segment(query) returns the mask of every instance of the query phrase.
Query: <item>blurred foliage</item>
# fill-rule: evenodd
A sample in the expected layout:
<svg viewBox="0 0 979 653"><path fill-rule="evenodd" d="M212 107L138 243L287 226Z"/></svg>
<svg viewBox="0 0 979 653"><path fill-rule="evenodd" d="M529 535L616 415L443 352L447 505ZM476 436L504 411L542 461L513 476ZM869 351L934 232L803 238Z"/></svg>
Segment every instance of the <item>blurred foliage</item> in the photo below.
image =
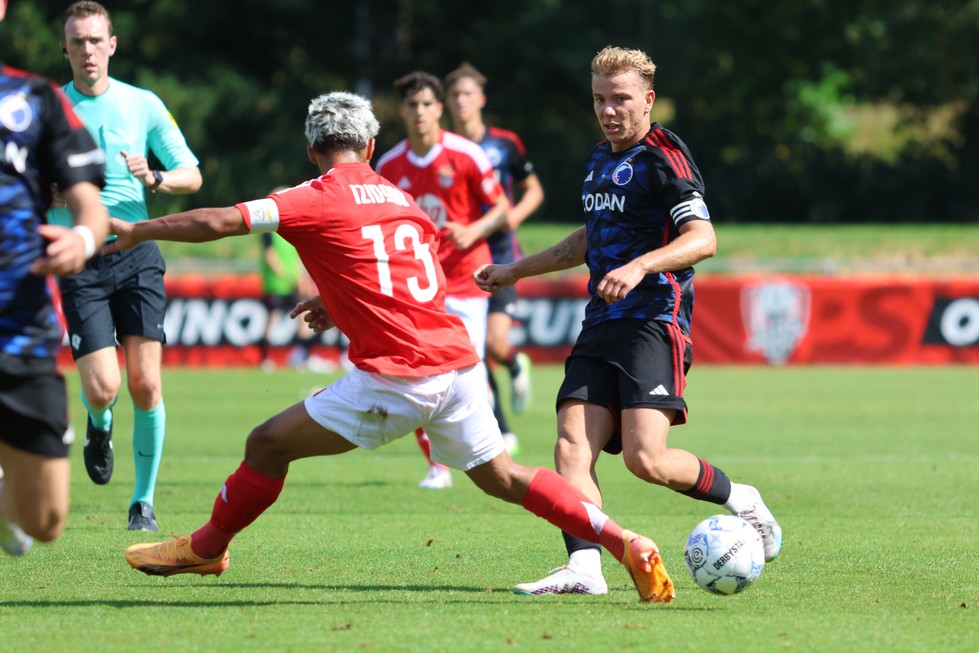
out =
<svg viewBox="0 0 979 653"><path fill-rule="evenodd" d="M188 197L153 196L154 214L192 206L227 204L264 195L277 185L298 183L315 173L305 157L302 124L308 100L319 93L346 88L372 97L382 125L379 153L404 136L391 86L395 78L417 68L443 75L466 59L489 77L487 120L520 133L536 165L548 198L535 220L575 221L580 213L579 192L584 158L601 136L591 109L589 63L595 52L607 44L643 48L657 61L658 118L686 141L707 182L708 201L717 222L876 222L977 221L979 204L979 174L979 61L973 45L979 38L979 0L800 0L790 3L744 0L725 4L708 0L607 0L599 6L567 0L500 0L478 4L430 0L360 0L355 3L290 0L220 3L171 0L108 2L120 45L109 70L114 77L151 89L164 99L200 160L205 182L202 192ZM0 60L67 82L71 73L60 52L62 1L13 2L0 29Z"/></svg>

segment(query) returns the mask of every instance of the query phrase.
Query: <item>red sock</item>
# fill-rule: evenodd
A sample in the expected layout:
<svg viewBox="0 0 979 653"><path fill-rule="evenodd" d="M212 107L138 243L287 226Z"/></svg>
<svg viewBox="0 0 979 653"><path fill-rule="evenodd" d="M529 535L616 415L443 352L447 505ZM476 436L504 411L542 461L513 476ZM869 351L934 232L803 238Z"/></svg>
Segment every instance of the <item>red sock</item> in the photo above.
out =
<svg viewBox="0 0 979 653"><path fill-rule="evenodd" d="M431 443L427 434L423 428L419 428L415 430L416 440L418 444L430 465L434 463L431 458Z"/></svg>
<svg viewBox="0 0 979 653"><path fill-rule="evenodd" d="M557 526L570 535L592 542L600 543L620 562L624 554L624 544L622 538L622 528L610 518L588 498L554 471L540 467L531 482L522 504L525 509Z"/></svg>
<svg viewBox="0 0 979 653"><path fill-rule="evenodd" d="M214 558L221 555L236 534L249 525L274 503L282 489L286 477L274 478L264 475L250 467L243 461L239 467L226 481L215 501L210 521L192 534L192 549L196 555L206 558Z"/></svg>

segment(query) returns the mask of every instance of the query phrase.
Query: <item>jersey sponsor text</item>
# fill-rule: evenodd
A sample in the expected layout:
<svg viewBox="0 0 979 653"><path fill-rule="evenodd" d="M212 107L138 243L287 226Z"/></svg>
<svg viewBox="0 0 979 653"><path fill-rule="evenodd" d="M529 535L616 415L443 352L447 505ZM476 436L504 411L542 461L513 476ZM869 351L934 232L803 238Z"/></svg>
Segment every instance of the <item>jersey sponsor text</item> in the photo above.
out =
<svg viewBox="0 0 979 653"><path fill-rule="evenodd" d="M589 212L593 211L608 210L623 212L625 211L625 197L623 196L610 193L593 193L583 195L583 206L585 211Z"/></svg>

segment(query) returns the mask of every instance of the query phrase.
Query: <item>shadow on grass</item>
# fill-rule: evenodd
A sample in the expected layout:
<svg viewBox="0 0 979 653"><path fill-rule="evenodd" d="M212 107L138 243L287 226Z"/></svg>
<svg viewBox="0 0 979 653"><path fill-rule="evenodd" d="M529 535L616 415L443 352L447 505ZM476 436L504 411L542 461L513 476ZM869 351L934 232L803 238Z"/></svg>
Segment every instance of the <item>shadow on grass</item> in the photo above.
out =
<svg viewBox="0 0 979 653"><path fill-rule="evenodd" d="M478 587L447 584L439 585L351 585L262 582L240 583L195 583L161 582L157 584L129 584L127 588L152 592L154 598L140 599L114 599L66 598L46 600L0 600L0 609L73 608L97 607L120 608L206 608L282 606L324 606L372 604L413 605L497 605L537 607L544 606L573 609L596 604L607 607L613 605L619 610L675 610L701 612L723 611L724 607L643 604L625 592L602 597L575 595L533 597L516 595L509 587ZM323 596L313 599L268 598L242 598L234 600L202 600L198 598L161 600L160 595L173 596L174 592L198 592L209 590L211 595L226 597L234 593L252 594L258 591L321 592Z"/></svg>
<svg viewBox="0 0 979 653"><path fill-rule="evenodd" d="M161 481L157 482L157 488L164 488L184 490L191 488L205 488L213 493L219 489L223 481L216 478L208 480L192 479L180 479L169 481ZM342 480L330 480L329 487L355 488L394 487L407 484L402 482L376 479L346 481ZM325 490L326 486L323 480L312 480L288 479L287 488L311 488L319 490ZM422 469L422 474L426 470Z"/></svg>
<svg viewBox="0 0 979 653"><path fill-rule="evenodd" d="M448 605L457 604L479 606L490 604L512 606L524 604L529 608L544 605L552 607L559 604L564 608L572 609L599 603L607 607L614 605L616 610L637 611L676 611L700 613L726 611L723 607L643 604L637 601L626 603L603 598L575 596L521 597L507 590L489 592L485 590L465 587L349 587L324 585L320 586L302 586L306 589L337 592L318 600L285 600L255 599L205 601L199 600L119 599L35 600L3 601L0 605L2 609L73 608L100 607L123 609L130 608L222 608L304 606L314 607L343 605L388 604L401 606ZM350 600L350 591L367 593L384 592L412 592L432 595L430 599L406 602L398 599L374 597ZM213 586L221 589L278 587L295 589L296 586L268 584ZM475 601L471 598L445 596L443 592L462 592L468 595L486 595L494 598Z"/></svg>
<svg viewBox="0 0 979 653"><path fill-rule="evenodd" d="M385 593L385 592L441 595L448 593L460 593L470 595L504 595L508 597L517 596L510 587L482 587L450 585L341 585L260 582L256 583L234 583L223 586L228 589L257 590L296 590L362 594Z"/></svg>
<svg viewBox="0 0 979 653"><path fill-rule="evenodd" d="M326 603L319 601L190 601L183 602L139 600L79 600L4 601L0 606L4 608L28 608L35 609L41 607L57 608L62 607L73 608L96 607L125 608L144 608L151 607L184 608L231 607L300 605L317 606Z"/></svg>

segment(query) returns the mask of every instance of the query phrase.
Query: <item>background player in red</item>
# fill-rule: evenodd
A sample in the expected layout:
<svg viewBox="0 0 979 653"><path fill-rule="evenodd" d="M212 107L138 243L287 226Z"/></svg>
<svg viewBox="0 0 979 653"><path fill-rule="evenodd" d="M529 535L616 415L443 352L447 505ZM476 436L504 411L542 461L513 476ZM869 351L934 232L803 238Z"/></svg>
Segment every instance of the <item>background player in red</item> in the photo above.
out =
<svg viewBox="0 0 979 653"><path fill-rule="evenodd" d="M346 453L358 447L372 449L402 437L416 427L425 425L431 436L433 458L463 470L487 494L515 503L569 531L605 546L630 572L643 601L670 602L674 591L653 541L622 529L552 470L517 465L507 453L487 400L481 363L460 320L444 310L446 280L435 255L439 234L433 223L405 193L374 172L367 163L373 152L378 125L366 98L337 91L312 100L306 121L307 153L322 175L304 184L269 197L224 208L199 209L139 223L111 222L118 239L105 248L114 252L151 238L196 242L274 229L295 246L322 295L296 308L294 314L310 311L307 320L321 328L333 323L350 338L349 357L355 369L325 389L269 419L248 435L244 462L227 480L215 500L210 521L192 534L163 543L131 545L125 553L128 564L148 574L169 576L176 573L221 574L229 565L228 543L278 499L290 462L305 457Z"/></svg>
<svg viewBox="0 0 979 653"><path fill-rule="evenodd" d="M504 264L515 261L519 254L516 230L543 202L544 192L521 140L514 132L483 124L482 110L486 104L485 87L488 79L469 63L464 63L447 75L444 82L449 110L454 131L478 144L484 150L511 205L505 226L487 236L493 263ZM509 340L516 309L517 293L515 286L507 286L489 297L486 346L486 357L509 371L511 382L511 405L515 413L523 413L531 397L531 363L529 357L515 348ZM499 398L494 376L489 370L489 383L494 396L494 412L511 454L515 454L518 448L518 439L510 428Z"/></svg>
<svg viewBox="0 0 979 653"><path fill-rule="evenodd" d="M488 306L488 298L475 284L471 273L492 260L486 238L506 224L508 201L483 150L469 139L441 129L439 121L443 113L444 92L440 79L426 72L415 71L397 80L394 85L401 99L399 109L408 137L379 158L377 172L411 195L440 231L441 241L438 256L447 279L447 310L462 319L480 359L484 359ZM429 445L424 432L415 434L429 461L429 472L419 485L426 488L437 489L452 486L449 470L431 459Z"/></svg>

